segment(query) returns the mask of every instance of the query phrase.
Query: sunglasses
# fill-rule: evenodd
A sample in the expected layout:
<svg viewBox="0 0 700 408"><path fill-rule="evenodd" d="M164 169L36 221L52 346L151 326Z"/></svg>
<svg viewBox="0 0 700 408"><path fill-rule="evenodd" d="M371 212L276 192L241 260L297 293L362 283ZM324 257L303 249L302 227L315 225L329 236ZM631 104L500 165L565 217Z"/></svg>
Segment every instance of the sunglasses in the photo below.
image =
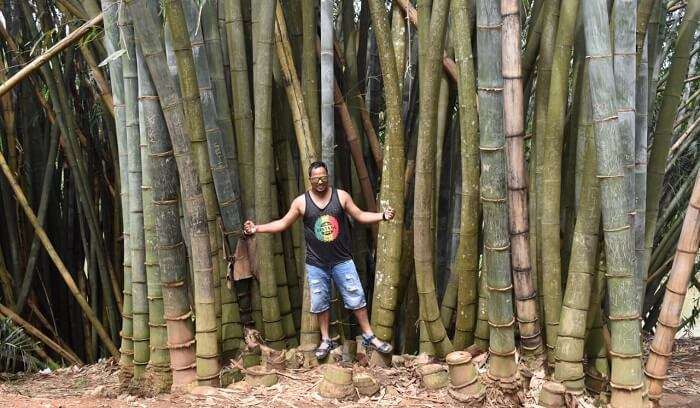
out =
<svg viewBox="0 0 700 408"><path fill-rule="evenodd" d="M309 180L313 183L317 184L318 183L326 183L328 180L328 176L319 176L317 177L310 177Z"/></svg>

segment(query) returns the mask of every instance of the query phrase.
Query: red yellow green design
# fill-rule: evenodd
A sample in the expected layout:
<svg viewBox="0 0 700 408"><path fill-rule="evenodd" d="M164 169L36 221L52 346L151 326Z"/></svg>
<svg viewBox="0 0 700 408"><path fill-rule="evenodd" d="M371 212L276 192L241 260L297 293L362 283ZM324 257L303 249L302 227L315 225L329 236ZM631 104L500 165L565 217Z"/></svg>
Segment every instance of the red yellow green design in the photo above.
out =
<svg viewBox="0 0 700 408"><path fill-rule="evenodd" d="M315 223L314 230L315 235L318 240L322 242L331 242L335 240L338 236L340 231L339 222L334 216L330 215L323 215L318 217Z"/></svg>

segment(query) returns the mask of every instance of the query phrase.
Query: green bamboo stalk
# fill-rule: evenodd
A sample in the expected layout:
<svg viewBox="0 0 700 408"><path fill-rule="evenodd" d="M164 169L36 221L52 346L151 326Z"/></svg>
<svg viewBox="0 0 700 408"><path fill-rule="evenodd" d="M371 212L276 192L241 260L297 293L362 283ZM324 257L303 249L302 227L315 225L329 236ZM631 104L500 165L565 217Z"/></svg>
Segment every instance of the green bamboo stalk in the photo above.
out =
<svg viewBox="0 0 700 408"><path fill-rule="evenodd" d="M545 343L547 350L548 363L554 363L554 356L553 352L556 341L556 331L559 320L559 313L561 301L560 276L560 268L555 271L548 270L545 266L547 256L554 258L559 257L559 250L548 252L545 243L547 236L545 222L545 202L548 198L545 194L545 176L544 165L545 167L547 116L549 101L549 94L556 39L557 28L559 17L560 0L546 0L543 9L544 17L537 69L537 86L535 90L535 108L534 121L536 168L535 180L536 196L537 241L536 246L537 256L536 260L539 286L540 303L544 313ZM558 211L556 216L558 221ZM557 227L557 237L559 232Z"/></svg>
<svg viewBox="0 0 700 408"><path fill-rule="evenodd" d="M133 354L132 329L133 325L132 319L131 266L129 211L128 154L126 140L126 122L124 98L124 87L122 61L120 57L109 62L110 80L114 101L115 123L118 152L120 190L123 239L123 304L122 309L121 350L120 366L131 370ZM101 5L104 17L105 37L105 47L110 55L114 54L120 46L120 35L118 27L118 9L119 3L115 0L102 0Z"/></svg>
<svg viewBox="0 0 700 408"><path fill-rule="evenodd" d="M646 220L645 229L645 247L646 251L644 259L645 270L648 269L653 242L657 227L657 220L659 212L659 205L668 154L671 145L673 134L673 124L677 115L677 109L681 100L681 95L690 60L690 51L693 44L694 35L700 19L700 4L696 2L689 3L679 28L669 71L654 132L654 140L649 157L647 172Z"/></svg>
<svg viewBox="0 0 700 408"><path fill-rule="evenodd" d="M430 5L423 2L419 3L418 17L420 21L418 25L424 27L419 32L420 96L420 116L416 162L416 174L414 198L414 218L415 234L422 238L414 241L414 256L416 272L416 280L420 302L420 316L426 327L427 333L436 353L440 356L448 354L453 348L440 317L434 281L434 244L435 238L431 230L433 215L433 187L434 182L436 125L437 116L436 99L439 91L440 61L445 40L446 22L449 9L449 2L440 0L433 5L432 16Z"/></svg>
<svg viewBox="0 0 700 408"><path fill-rule="evenodd" d="M474 344L482 350L488 350L490 338L490 328L488 322L489 293L486 280L487 274L486 264L483 261L484 258L482 256L481 273L478 279L478 300L476 314L476 323L474 331Z"/></svg>
<svg viewBox="0 0 700 408"><path fill-rule="evenodd" d="M610 369L608 359L608 350L604 338L604 331L605 331L603 319L602 303L606 285L605 278L606 267L605 262L605 251L603 247L603 242L601 241L594 280L593 281L587 318L586 326L587 334L586 338L585 351L587 358L587 363L585 369L585 384L587 389L595 395L601 394L605 390L610 379Z"/></svg>
<svg viewBox="0 0 700 408"><path fill-rule="evenodd" d="M628 215L629 191L624 177L623 154L619 141L619 132L615 106L615 87L610 45L607 7L606 1L584 1L583 10L586 45L596 138L597 162L597 176L600 181L602 204L602 214L607 266L609 321L611 336L611 372L610 383L612 390L611 403L612 407L627 406L638 406L642 404L642 391L641 342L628 340L640 337L639 313L635 296L637 292L634 274L634 249Z"/></svg>
<svg viewBox="0 0 700 408"><path fill-rule="evenodd" d="M58 152L58 126L52 126L48 151L42 183L39 207L37 212L39 224L44 226L48 208L53 182L54 175L56 172L56 160ZM39 256L40 243L37 236L34 235L32 241L23 279L22 283L18 292L14 309L17 314L21 315L25 303L30 291ZM15 298L5 293L5 298L9 300Z"/></svg>
<svg viewBox="0 0 700 408"><path fill-rule="evenodd" d="M321 151L321 127L318 76L318 69L316 49L317 29L317 0L308 0L301 3L302 21L302 57L301 61L302 65L302 85L303 99L305 103L309 120L311 140L313 141L315 152Z"/></svg>
<svg viewBox="0 0 700 408"><path fill-rule="evenodd" d="M194 325L192 319L187 285L185 281L188 267L186 250L183 240L179 216L178 192L179 188L176 164L173 159L172 145L168 137L165 119L150 73L142 70L139 74L141 91L141 102L146 120L145 129L148 146L148 159L152 168L152 188L157 260L159 268L163 307L163 319L167 328L166 350L169 350L169 358L173 384L180 386L196 381L195 364ZM152 341L160 341L157 328L153 327ZM156 348L151 357L159 356ZM152 312L157 313L157 305Z"/></svg>
<svg viewBox="0 0 700 408"><path fill-rule="evenodd" d="M138 98L138 78L136 49L132 19L128 12L122 7L119 16L119 26L122 37L122 42L126 51L122 59L126 126L126 136L128 156L129 204L130 245L128 249L131 253L132 271L133 343L134 351L133 362L134 366L133 377L135 384L140 383L145 373L146 366L149 360L149 338L147 284L145 264L145 243L142 194L141 190L142 184L139 125Z"/></svg>
<svg viewBox="0 0 700 408"><path fill-rule="evenodd" d="M320 47L321 85L321 160L327 164L329 180L335 180L334 161L335 132L334 115L334 96L333 92L334 76L333 27L333 16L334 0L320 0Z"/></svg>
<svg viewBox="0 0 700 408"><path fill-rule="evenodd" d="M501 49L501 11L498 3L479 0L476 6L477 27L478 95L480 108L479 129L480 127L481 184L480 189L484 223L484 262L487 272L485 285L489 291L488 310L488 323L490 327L490 358L489 375L496 380L510 380L516 373L514 326L515 321L512 304L512 289L507 207L505 138L503 126L503 78L501 68L501 54L489 51Z"/></svg>
<svg viewBox="0 0 700 408"><path fill-rule="evenodd" d="M225 2L227 40L232 88L232 97L233 119L236 137L236 144L238 155L238 167L240 178L241 201L243 213L246 219L251 219L254 215L254 154L254 135L252 105L250 97L250 91L247 56L241 5L241 0L232 0Z"/></svg>
<svg viewBox="0 0 700 408"><path fill-rule="evenodd" d="M259 5L258 26L255 47L254 87L255 103L255 170L256 178L255 205L256 221L261 224L272 220L271 194L270 181L272 174L272 121L271 102L273 43L276 0L266 0ZM264 322L264 338L269 346L278 349L285 348L285 335L282 324L272 257L262 255L273 253L273 236L264 234L256 237L256 246L258 274L262 312L262 318Z"/></svg>
<svg viewBox="0 0 700 408"><path fill-rule="evenodd" d="M233 147L233 131L228 110L221 112L220 104L228 105L219 51L219 60L215 62L218 69L211 69L210 59L216 57L214 51L210 52L211 48L219 49L218 41L207 49L203 46L210 41L204 38L200 29L199 8L192 0L183 2L183 8L192 46L194 63L196 68L201 105L202 118L205 131L208 150L209 167L218 201L218 208L221 217L222 233L231 254L235 251L240 234L241 216L239 199L240 195L237 180L231 177L230 163L238 164L230 151ZM212 239L212 247L218 250L219 268L214 268L214 279L217 319L220 328L222 324L221 319L223 309L220 305L222 297L226 298L227 318L226 325L237 324L228 320L235 316L235 311L230 310L235 304L225 279L227 269L227 261L220 240L219 226L208 223ZM218 33L218 28L210 30ZM230 354L233 350L224 350ZM216 20L210 16L209 21ZM232 139L229 147L228 139ZM202 20L203 26L207 24ZM213 209L217 208L214 204Z"/></svg>
<svg viewBox="0 0 700 408"><path fill-rule="evenodd" d="M460 350L471 344L474 340L476 317L479 255L478 241L479 221L479 186L477 106L475 73L471 42L471 33L472 11L465 0L452 0L452 22L454 37L456 60L459 70L458 92L459 104L461 173L460 239L454 268L458 271L458 303L454 342L455 349Z"/></svg>
<svg viewBox="0 0 700 408"><path fill-rule="evenodd" d="M404 145L404 127L401 104L401 78L398 73L395 49L392 43L388 17L382 0L369 0L371 18L377 46L380 50L379 57L384 80L384 87L387 114L382 174L380 189L380 207L391 206L395 211L395 218L389 222L380 223L378 231L374 289L375 293L372 304L371 323L376 336L383 341L392 341L396 319L396 311L402 299L398 296L397 289L401 281L400 267L403 225L404 221L404 185L403 174L405 166Z"/></svg>
<svg viewBox="0 0 700 408"><path fill-rule="evenodd" d="M583 362L586 331L586 322L595 272L595 262L598 251L600 215L600 197L595 172L596 162L594 141L591 128L588 132L590 137L580 141L586 144L584 160L585 159L581 198L574 234L565 292L563 302L555 353L556 363L553 377L557 382L562 382L569 392L578 393L584 392L584 373ZM584 103L582 118L590 123L590 99L583 97L581 102ZM583 93L588 93L584 88Z"/></svg>
<svg viewBox="0 0 700 408"><path fill-rule="evenodd" d="M276 284L277 286L277 297L279 304L280 315L287 345L290 348L297 347L299 344L296 338L296 328L292 311L292 304L290 298L290 294L289 285L287 279L287 272L285 267L284 252L281 234L276 234L273 238L273 264ZM273 220L281 217L277 197L279 197L279 191L276 180L273 173L271 180L270 188L271 190L271 212Z"/></svg>
<svg viewBox="0 0 700 408"><path fill-rule="evenodd" d="M157 253L157 241L154 200L153 179L153 158L149 154L149 131L153 132L153 119L147 120L147 114L153 114L153 97L155 93L140 47L136 47L137 68L139 92L139 120L140 156L142 165L141 182L143 209L143 220L148 309L149 347L150 351L148 365L151 374L148 378L156 392L168 391L172 382L165 316L161 274Z"/></svg>
<svg viewBox="0 0 700 408"><path fill-rule="evenodd" d="M635 226L635 177L634 179L636 143L635 132L635 121L636 61L635 29L637 25L637 0L616 0L612 8L613 30L613 59L617 100L617 106L620 140L623 151L623 161L625 181L628 189L628 198L627 209L630 219L630 225ZM636 256L633 257L636 282L641 293L644 278L641 274L641 269L636 268ZM635 231L634 227L631 231L633 242L635 242Z"/></svg>
<svg viewBox="0 0 700 408"><path fill-rule="evenodd" d="M183 127L186 123L182 102L178 96L176 86L167 69L159 24L154 16L154 10L149 9L143 0L126 0L130 13L141 17L134 20L137 36L141 44L148 67L160 98L173 147L173 151L177 163L185 211L190 231L194 277L194 287L196 308L197 370L197 380L204 385L218 385L220 368L217 335L216 312L214 306L214 285L212 279L212 268L211 245L206 205L195 166L194 153ZM189 41L183 24L175 28L180 30L181 37L177 40ZM182 81L189 85L197 83L190 78ZM194 71L179 70L180 76L184 73L194 74ZM207 169L198 162L196 168ZM172 11L172 1L166 9ZM182 95L190 95L187 91Z"/></svg>

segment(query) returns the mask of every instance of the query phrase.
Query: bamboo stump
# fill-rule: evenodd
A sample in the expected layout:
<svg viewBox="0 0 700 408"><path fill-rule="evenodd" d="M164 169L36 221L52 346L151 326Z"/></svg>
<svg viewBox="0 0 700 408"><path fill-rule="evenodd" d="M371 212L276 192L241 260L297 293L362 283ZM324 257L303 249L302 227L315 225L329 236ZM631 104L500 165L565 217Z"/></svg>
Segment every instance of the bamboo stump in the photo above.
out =
<svg viewBox="0 0 700 408"><path fill-rule="evenodd" d="M224 367L220 375L220 384L222 388L225 388L231 384L243 380L245 377L241 370L238 368L228 367Z"/></svg>
<svg viewBox="0 0 700 408"><path fill-rule="evenodd" d="M448 366L450 383L448 393L451 397L458 401L467 403L481 401L485 395L485 387L479 380L478 372L472 361L472 357L470 353L463 351L457 351L447 355L446 360Z"/></svg>
<svg viewBox="0 0 700 408"><path fill-rule="evenodd" d="M544 384L541 392L539 398L539 405L549 408L557 408L566 406L565 403L565 395L566 389L563 384L553 381L549 381Z"/></svg>
<svg viewBox="0 0 700 408"><path fill-rule="evenodd" d="M305 368L313 368L318 366L319 364L315 356L316 345L309 343L300 345L298 351L302 354L303 366Z"/></svg>
<svg viewBox="0 0 700 408"><path fill-rule="evenodd" d="M323 379L319 386L319 394L326 398L331 398L341 400L346 399L355 395L355 389L353 385L353 373L352 369L333 364L328 364L325 369Z"/></svg>
<svg viewBox="0 0 700 408"><path fill-rule="evenodd" d="M297 369L301 367L303 363L303 357L300 352L298 352L296 348L291 348L293 349L288 350L284 353L285 365L286 369Z"/></svg>
<svg viewBox="0 0 700 408"><path fill-rule="evenodd" d="M262 386L269 387L277 383L278 379L277 374L273 371L261 366L253 366L246 369L245 381L249 384L253 386Z"/></svg>
<svg viewBox="0 0 700 408"><path fill-rule="evenodd" d="M357 390L360 395L367 396L371 396L375 394L379 391L380 387L378 383L369 373L364 372L362 373L355 373L353 376L353 383Z"/></svg>
<svg viewBox="0 0 700 408"><path fill-rule="evenodd" d="M439 364L426 364L419 367L417 370L421 378L422 386L428 389L434 390L442 388L448 385L449 379L448 373L443 365Z"/></svg>
<svg viewBox="0 0 700 408"><path fill-rule="evenodd" d="M282 350L266 349L262 354L262 363L261 365L268 369L273 370L282 370L286 368L286 351Z"/></svg>
<svg viewBox="0 0 700 408"><path fill-rule="evenodd" d="M248 368L250 367L259 365L261 362L261 357L258 352L246 350L241 353L241 357L242 363L244 368Z"/></svg>

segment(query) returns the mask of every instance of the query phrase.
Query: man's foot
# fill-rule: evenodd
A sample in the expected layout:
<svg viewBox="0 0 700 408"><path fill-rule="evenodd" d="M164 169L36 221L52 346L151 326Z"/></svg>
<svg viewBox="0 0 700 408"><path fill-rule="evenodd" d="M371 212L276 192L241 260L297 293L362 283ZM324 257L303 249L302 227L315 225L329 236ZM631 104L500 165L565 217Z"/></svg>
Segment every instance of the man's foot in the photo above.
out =
<svg viewBox="0 0 700 408"><path fill-rule="evenodd" d="M388 354L392 352L393 348L391 344L382 341L372 334L370 335L363 334L363 345L367 348L374 349L383 354Z"/></svg>
<svg viewBox="0 0 700 408"><path fill-rule="evenodd" d="M338 346L336 344L332 339L328 338L322 340L319 346L315 351L315 355L318 360L321 360L327 357L331 350Z"/></svg>

